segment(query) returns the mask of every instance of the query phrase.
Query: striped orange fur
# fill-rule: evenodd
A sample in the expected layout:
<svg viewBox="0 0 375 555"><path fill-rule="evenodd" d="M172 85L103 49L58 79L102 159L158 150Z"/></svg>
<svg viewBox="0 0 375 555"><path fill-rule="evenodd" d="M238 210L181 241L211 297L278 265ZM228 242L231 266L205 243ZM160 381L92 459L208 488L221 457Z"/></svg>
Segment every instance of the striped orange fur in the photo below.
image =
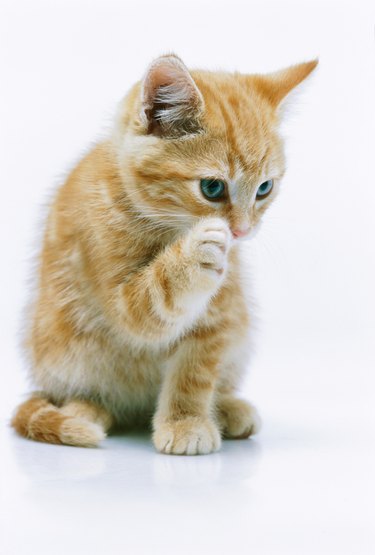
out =
<svg viewBox="0 0 375 555"><path fill-rule="evenodd" d="M91 402L78 400L67 402L62 408L58 408L42 396L35 395L18 407L17 412L12 420L12 425L20 435L38 441L76 446L89 447L96 446L105 436L105 432L110 427L112 420L109 414L103 409Z"/></svg>
<svg viewBox="0 0 375 555"><path fill-rule="evenodd" d="M38 288L32 308L27 344L33 381L40 392L19 407L11 423L20 435L41 441L86 446L97 445L113 424L127 425L153 417L153 441L158 451L179 454L208 453L219 449L222 435L242 438L256 432L260 424L254 407L234 395L248 362L251 315L241 271L242 264L237 238L256 229L264 212L275 196L284 170L283 146L278 131L282 103L289 92L311 73L317 62L303 63L271 75L248 75L188 70L177 56L169 55L156 59L122 102L108 139L96 145L78 164L57 192L50 208L39 265ZM200 187L200 179L215 179L225 183L225 195L218 203L205 198ZM258 186L271 179L274 187L266 199L258 200Z"/></svg>

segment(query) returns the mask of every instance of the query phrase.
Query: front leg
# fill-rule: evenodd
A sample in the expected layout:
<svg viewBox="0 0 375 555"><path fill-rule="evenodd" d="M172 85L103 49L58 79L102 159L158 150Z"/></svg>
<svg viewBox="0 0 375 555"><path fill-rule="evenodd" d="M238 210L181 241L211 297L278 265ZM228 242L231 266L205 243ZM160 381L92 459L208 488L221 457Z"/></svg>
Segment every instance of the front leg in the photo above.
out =
<svg viewBox="0 0 375 555"><path fill-rule="evenodd" d="M163 453L185 455L207 454L219 449L221 442L220 433L213 414L213 396L218 375L219 351L220 339L213 330L199 333L184 340L170 360L158 401L158 408L153 421L154 430L153 439L156 449Z"/></svg>
<svg viewBox="0 0 375 555"><path fill-rule="evenodd" d="M205 310L211 298L217 293L226 276L228 252L231 240L230 230L226 222L218 218L208 218L202 220L186 234L159 254L147 267L127 281L120 285L112 299L112 307L117 315L118 324L137 340L144 344L170 343L178 338L192 326Z"/></svg>

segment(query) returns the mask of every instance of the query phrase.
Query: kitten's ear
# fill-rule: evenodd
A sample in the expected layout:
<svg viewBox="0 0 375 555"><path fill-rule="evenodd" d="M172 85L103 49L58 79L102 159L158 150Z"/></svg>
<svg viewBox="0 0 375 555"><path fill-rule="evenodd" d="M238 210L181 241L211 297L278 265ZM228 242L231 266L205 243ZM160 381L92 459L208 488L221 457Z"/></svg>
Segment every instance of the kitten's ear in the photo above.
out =
<svg viewBox="0 0 375 555"><path fill-rule="evenodd" d="M318 64L318 59L291 66L271 74L265 75L257 75L251 76L254 84L260 94L267 99L274 108L278 108L288 94L298 85L309 76Z"/></svg>
<svg viewBox="0 0 375 555"><path fill-rule="evenodd" d="M143 80L141 90L141 119L148 134L152 134L162 137L171 137L175 138L184 135L197 132L200 128L199 119L204 107L203 97L183 62L176 55L166 55L158 58L152 62L147 71Z"/></svg>

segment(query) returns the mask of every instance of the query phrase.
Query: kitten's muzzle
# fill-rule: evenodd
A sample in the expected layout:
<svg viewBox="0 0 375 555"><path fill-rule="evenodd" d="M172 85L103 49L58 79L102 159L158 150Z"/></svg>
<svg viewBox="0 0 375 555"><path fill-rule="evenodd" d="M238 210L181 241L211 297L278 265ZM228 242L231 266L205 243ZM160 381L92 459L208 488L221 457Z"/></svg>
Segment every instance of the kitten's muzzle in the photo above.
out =
<svg viewBox="0 0 375 555"><path fill-rule="evenodd" d="M231 229L232 234L234 238L242 238L248 235L250 231L250 227L245 227L247 228L243 228Z"/></svg>

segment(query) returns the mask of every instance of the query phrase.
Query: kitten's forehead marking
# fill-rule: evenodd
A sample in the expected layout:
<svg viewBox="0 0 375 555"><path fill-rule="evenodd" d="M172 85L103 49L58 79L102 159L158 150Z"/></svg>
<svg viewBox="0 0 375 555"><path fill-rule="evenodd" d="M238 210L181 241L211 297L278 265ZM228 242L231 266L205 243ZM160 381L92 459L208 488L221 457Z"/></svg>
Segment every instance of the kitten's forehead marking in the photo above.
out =
<svg viewBox="0 0 375 555"><path fill-rule="evenodd" d="M232 204L243 205L243 207L247 206L251 203L251 199L253 195L253 187L249 183L249 176L245 172L240 162L237 162L235 166L234 165L233 177L227 179L227 183L230 197Z"/></svg>
<svg viewBox="0 0 375 555"><path fill-rule="evenodd" d="M230 198L232 203L236 204L243 195L241 189L244 189L238 185L244 181L244 172L240 163L237 161L234 166L233 170L232 177L227 178L227 184Z"/></svg>

